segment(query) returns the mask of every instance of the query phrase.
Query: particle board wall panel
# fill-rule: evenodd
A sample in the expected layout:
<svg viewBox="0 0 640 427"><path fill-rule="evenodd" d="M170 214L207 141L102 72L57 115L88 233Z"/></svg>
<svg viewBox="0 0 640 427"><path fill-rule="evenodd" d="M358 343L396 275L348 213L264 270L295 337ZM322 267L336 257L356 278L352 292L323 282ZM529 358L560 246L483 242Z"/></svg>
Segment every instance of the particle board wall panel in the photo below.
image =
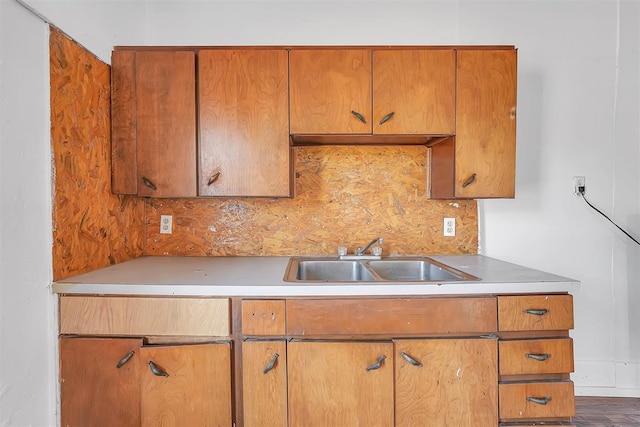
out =
<svg viewBox="0 0 640 427"><path fill-rule="evenodd" d="M347 246L351 252L378 236L384 237L384 254L477 254L478 236L477 208L475 200L427 200L425 196L426 178L426 148L421 146L328 146L324 147L299 147L295 149L296 197L291 199L228 198L173 199L146 199L145 216L146 234L145 251L147 255L237 256L334 254L338 246ZM159 234L160 214L173 215L173 235ZM443 217L456 217L456 237L443 237Z"/></svg>
<svg viewBox="0 0 640 427"><path fill-rule="evenodd" d="M51 26L50 41L51 130L53 165L53 279L57 280L134 258L142 254L144 225L144 202L140 199L111 194L110 179L110 67L55 28Z"/></svg>

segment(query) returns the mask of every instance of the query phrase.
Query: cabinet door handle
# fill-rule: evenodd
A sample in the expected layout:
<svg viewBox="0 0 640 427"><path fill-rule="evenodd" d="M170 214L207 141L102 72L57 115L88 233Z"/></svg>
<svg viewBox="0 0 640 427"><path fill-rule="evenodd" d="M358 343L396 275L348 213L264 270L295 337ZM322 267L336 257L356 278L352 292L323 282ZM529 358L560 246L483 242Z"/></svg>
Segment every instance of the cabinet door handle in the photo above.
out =
<svg viewBox="0 0 640 427"><path fill-rule="evenodd" d="M209 177L208 181L207 182L207 186L211 186L213 183L217 181L221 173L220 172L216 172L216 173Z"/></svg>
<svg viewBox="0 0 640 427"><path fill-rule="evenodd" d="M367 123L365 117L361 114L353 110L351 112L352 116L353 115L359 120L363 123L365 124Z"/></svg>
<svg viewBox="0 0 640 427"><path fill-rule="evenodd" d="M546 397L542 398L536 397L528 397L525 399L529 402L531 402L540 405L546 405L552 400L551 397Z"/></svg>
<svg viewBox="0 0 640 427"><path fill-rule="evenodd" d="M386 358L386 356L385 355L381 355L374 364L371 365L366 367L366 371L376 370L380 368Z"/></svg>
<svg viewBox="0 0 640 427"><path fill-rule="evenodd" d="M526 352L525 357L531 359L538 361L544 361L548 359L551 355L547 353L541 354L537 354L527 353Z"/></svg>
<svg viewBox="0 0 640 427"><path fill-rule="evenodd" d="M118 369L125 365L134 355L135 353L136 352L132 351L127 354L117 363L116 368L118 368Z"/></svg>
<svg viewBox="0 0 640 427"><path fill-rule="evenodd" d="M392 118L394 116L395 112L391 112L386 115L380 120L379 125L382 125Z"/></svg>
<svg viewBox="0 0 640 427"><path fill-rule="evenodd" d="M475 173L473 173L468 179L463 182L462 187L463 188L467 187L475 181L477 174Z"/></svg>
<svg viewBox="0 0 640 427"><path fill-rule="evenodd" d="M155 191L157 188L155 184L147 178L143 176L142 179L143 183L148 187Z"/></svg>
<svg viewBox="0 0 640 427"><path fill-rule="evenodd" d="M527 314L538 316L542 316L548 313L548 309L529 309L525 310L526 315Z"/></svg>
<svg viewBox="0 0 640 427"><path fill-rule="evenodd" d="M276 364L279 354L275 353L277 354L274 354L270 361L267 364L263 370L263 374L266 374L274 368Z"/></svg>
<svg viewBox="0 0 640 427"><path fill-rule="evenodd" d="M168 373L165 372L158 367L153 361L149 360L148 365L153 375L165 377L165 378L169 376Z"/></svg>
<svg viewBox="0 0 640 427"><path fill-rule="evenodd" d="M409 363L414 366L418 367L422 367L423 365L422 363L417 360L406 353L405 352L401 352L401 356Z"/></svg>

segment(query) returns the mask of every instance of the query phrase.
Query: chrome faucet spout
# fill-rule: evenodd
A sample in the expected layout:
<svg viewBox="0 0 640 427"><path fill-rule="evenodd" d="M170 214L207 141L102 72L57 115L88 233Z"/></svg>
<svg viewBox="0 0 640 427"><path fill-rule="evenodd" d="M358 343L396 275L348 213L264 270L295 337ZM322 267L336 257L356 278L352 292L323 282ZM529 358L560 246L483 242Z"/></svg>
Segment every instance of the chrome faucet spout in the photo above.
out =
<svg viewBox="0 0 640 427"><path fill-rule="evenodd" d="M360 256L364 255L367 251L372 246L377 243L382 246L383 241L383 237L377 237L370 242L363 248L358 248L356 252L356 255Z"/></svg>

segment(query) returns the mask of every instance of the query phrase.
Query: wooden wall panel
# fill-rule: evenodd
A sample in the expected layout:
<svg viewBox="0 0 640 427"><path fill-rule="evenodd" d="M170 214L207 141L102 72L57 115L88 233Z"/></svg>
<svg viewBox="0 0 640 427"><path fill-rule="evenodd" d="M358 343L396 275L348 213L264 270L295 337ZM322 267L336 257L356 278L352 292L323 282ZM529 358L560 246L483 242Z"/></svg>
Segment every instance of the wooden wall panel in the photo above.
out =
<svg viewBox="0 0 640 427"><path fill-rule="evenodd" d="M194 199L147 199L145 216L146 228L145 253L149 255L191 255L195 256L256 255L334 254L338 246L347 246L351 252L378 236L385 237L384 250L386 254L443 254L478 253L478 223L476 200L425 200L426 166L426 148L421 146L327 146L296 148L296 197L291 199L212 198ZM173 214L173 235L159 234L160 214ZM443 217L456 217L456 237L443 237Z"/></svg>
<svg viewBox="0 0 640 427"><path fill-rule="evenodd" d="M110 186L110 67L51 26L50 41L51 128L53 165L53 279L58 280L136 257L142 254L144 225L144 203L141 199L111 195Z"/></svg>

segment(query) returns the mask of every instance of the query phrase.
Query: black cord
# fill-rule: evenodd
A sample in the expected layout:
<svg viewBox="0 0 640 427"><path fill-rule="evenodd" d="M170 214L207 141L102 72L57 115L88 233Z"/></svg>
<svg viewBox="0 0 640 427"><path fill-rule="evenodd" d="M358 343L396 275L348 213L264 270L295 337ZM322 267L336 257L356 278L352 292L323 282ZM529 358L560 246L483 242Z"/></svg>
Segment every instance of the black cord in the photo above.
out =
<svg viewBox="0 0 640 427"><path fill-rule="evenodd" d="M637 244L640 245L640 242L633 237L627 232L619 226L613 221L605 214L598 209L589 202L584 195L584 192L579 192L583 199L589 206L608 220L627 236Z"/></svg>

